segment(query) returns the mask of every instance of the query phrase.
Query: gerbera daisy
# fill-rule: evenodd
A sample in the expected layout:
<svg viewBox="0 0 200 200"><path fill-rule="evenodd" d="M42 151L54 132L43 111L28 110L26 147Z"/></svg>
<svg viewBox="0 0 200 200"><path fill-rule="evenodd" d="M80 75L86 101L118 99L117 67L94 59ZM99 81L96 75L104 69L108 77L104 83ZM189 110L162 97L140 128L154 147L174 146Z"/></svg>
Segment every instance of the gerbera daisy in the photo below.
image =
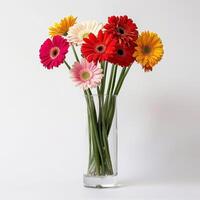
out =
<svg viewBox="0 0 200 200"><path fill-rule="evenodd" d="M47 39L41 46L39 52L40 59L43 66L47 68L48 69L52 69L53 67L57 67L62 63L64 62L65 56L68 51L69 45L69 44L66 39L65 39L60 36L54 36L52 40L51 39Z"/></svg>
<svg viewBox="0 0 200 200"><path fill-rule="evenodd" d="M103 61L107 60L113 56L115 49L116 43L117 43L116 39L114 39L112 35L107 33L103 33L101 29L98 33L98 35L96 36L92 33L89 34L88 38L85 38L83 39L85 43L84 42L81 48L81 51L83 55L89 62L93 61L96 63L99 61Z"/></svg>
<svg viewBox="0 0 200 200"><path fill-rule="evenodd" d="M67 37L68 41L72 43L77 45L81 45L83 42L83 38L87 38L90 33L94 33L92 34L97 35L100 29L102 29L103 26L104 25L95 21L86 21L88 22L84 22L76 24L70 28Z"/></svg>
<svg viewBox="0 0 200 200"><path fill-rule="evenodd" d="M134 59L132 55L133 55L134 49L135 48L134 45L128 46L124 43L118 43L116 47L115 53L113 57L109 60L111 63L119 65L123 67L127 67L131 65L133 63Z"/></svg>
<svg viewBox="0 0 200 200"><path fill-rule="evenodd" d="M133 55L134 58L135 56L136 61L141 64L145 71L152 71L152 69L161 59L164 53L162 41L161 40L157 34L152 32L146 31L147 32L142 32L140 36L138 38L136 42L136 46L135 51Z"/></svg>
<svg viewBox="0 0 200 200"><path fill-rule="evenodd" d="M68 32L70 27L74 25L76 22L76 20L77 18L70 15L71 16L64 17L66 18L61 19L59 23L54 23L54 25L50 27L49 28L49 33L51 37L52 37L56 35L66 36Z"/></svg>
<svg viewBox="0 0 200 200"><path fill-rule="evenodd" d="M79 64L79 62L75 62L70 72L71 72L72 78L75 83L80 86L85 90L85 89L97 87L100 83L103 76L102 69L99 67L93 62L88 62L87 60L83 58Z"/></svg>
<svg viewBox="0 0 200 200"><path fill-rule="evenodd" d="M106 32L113 34L114 36L118 38L118 39L121 44L121 41L125 42L129 45L131 43L135 43L133 42L137 39L138 35L137 27L135 23L133 23L133 20L129 18L125 15L126 16L112 16L108 18L108 23L104 25L105 31Z"/></svg>

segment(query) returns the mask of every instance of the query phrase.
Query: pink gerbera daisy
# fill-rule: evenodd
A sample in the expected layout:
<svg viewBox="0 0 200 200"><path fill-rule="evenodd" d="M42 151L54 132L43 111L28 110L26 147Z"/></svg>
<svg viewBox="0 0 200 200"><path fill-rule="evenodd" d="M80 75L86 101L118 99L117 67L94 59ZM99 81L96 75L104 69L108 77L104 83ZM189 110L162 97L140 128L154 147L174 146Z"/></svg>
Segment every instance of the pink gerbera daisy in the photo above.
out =
<svg viewBox="0 0 200 200"><path fill-rule="evenodd" d="M71 72L72 78L75 83L80 86L85 90L89 88L93 88L98 86L100 83L103 76L102 69L99 67L93 62L89 62L85 59L84 58L80 61L82 62L75 62L71 70Z"/></svg>
<svg viewBox="0 0 200 200"><path fill-rule="evenodd" d="M51 39L47 39L41 46L40 51L39 49L40 54L39 54L42 65L48 69L52 69L53 67L57 67L62 63L64 62L65 56L68 51L69 45L69 44L66 39L58 35L56 37L55 35L51 41Z"/></svg>

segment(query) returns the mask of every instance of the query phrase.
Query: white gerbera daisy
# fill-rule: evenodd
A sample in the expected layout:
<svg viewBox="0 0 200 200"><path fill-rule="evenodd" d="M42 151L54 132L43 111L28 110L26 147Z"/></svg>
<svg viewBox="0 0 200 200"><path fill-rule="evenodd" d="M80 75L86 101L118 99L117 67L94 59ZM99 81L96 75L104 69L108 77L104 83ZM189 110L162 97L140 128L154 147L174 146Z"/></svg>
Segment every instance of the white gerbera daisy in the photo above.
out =
<svg viewBox="0 0 200 200"><path fill-rule="evenodd" d="M67 36L67 40L71 43L78 45L81 45L83 42L83 38L87 38L90 33L92 33L96 35L98 34L99 30L103 28L103 24L95 21L88 21L86 22L78 23L71 27L70 28Z"/></svg>

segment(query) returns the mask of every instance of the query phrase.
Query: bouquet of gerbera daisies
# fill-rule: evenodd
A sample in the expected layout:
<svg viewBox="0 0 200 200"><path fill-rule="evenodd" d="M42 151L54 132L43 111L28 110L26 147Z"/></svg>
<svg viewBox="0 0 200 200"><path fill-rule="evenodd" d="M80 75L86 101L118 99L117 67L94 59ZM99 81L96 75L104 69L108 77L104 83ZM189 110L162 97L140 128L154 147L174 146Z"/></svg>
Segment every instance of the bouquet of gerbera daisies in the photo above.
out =
<svg viewBox="0 0 200 200"><path fill-rule="evenodd" d="M132 20L126 16L114 16L108 17L108 21L104 24L93 21L89 21L77 23L77 17L69 16L63 19L49 28L49 33L51 38L46 40L42 45L40 49L40 59L43 66L49 69L65 64L68 69L71 76L76 85L80 86L83 90L87 104L88 119L89 145L90 152L88 170L87 174L93 176L102 176L114 174L109 146L109 135L115 113L116 101L116 97L119 93L123 83L132 65L135 61L141 65L145 72L151 71L154 67L161 59L163 55L163 46L161 40L157 34L152 32L146 31L139 34L137 26ZM75 63L68 63L67 54L70 47L75 55ZM98 110L95 105L93 93L96 93L98 98ZM75 50L80 47L81 55L79 56Z"/></svg>

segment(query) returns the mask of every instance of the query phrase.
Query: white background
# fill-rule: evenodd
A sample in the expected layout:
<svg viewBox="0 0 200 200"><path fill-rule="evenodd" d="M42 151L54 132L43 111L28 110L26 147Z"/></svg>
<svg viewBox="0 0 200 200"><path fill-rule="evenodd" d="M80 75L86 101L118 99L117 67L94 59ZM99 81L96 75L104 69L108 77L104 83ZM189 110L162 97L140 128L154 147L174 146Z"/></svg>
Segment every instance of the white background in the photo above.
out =
<svg viewBox="0 0 200 200"><path fill-rule="evenodd" d="M198 0L179 0L173 1L147 0L44 0L1 0L0 11L0 23L1 27L0 36L0 165L0 200L15 200L89 199L200 199L200 72L199 55L200 49L199 4ZM162 39L165 47L165 53L164 58L152 73L145 73L136 63L128 75L118 101L119 165L119 181L125 185L120 188L103 190L87 189L82 186L82 162L83 140L85 136L84 109L84 100L80 89L75 87L72 82L65 66L49 71L43 68L39 62L38 51L41 44L48 36L48 27L61 18L70 14L78 17L78 21L91 20L105 21L109 15L122 15L126 14L136 22L140 31L149 30L157 32ZM69 54L68 59L71 64L74 58Z"/></svg>

